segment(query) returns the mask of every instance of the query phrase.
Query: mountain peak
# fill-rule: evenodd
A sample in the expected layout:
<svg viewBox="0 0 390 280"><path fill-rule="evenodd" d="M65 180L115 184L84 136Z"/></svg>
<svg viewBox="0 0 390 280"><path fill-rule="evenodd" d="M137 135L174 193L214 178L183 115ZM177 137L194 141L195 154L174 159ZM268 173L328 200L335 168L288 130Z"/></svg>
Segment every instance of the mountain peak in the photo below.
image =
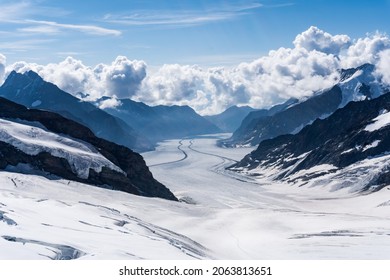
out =
<svg viewBox="0 0 390 280"><path fill-rule="evenodd" d="M31 70L27 71L22 75L24 75L28 77L33 80L40 79L38 80L42 80L44 79L40 76L39 75L39 74Z"/></svg>
<svg viewBox="0 0 390 280"><path fill-rule="evenodd" d="M343 100L339 107L343 107L351 101L359 101L363 100L367 98L371 99L380 96L383 92L380 84L374 74L375 66L367 63L355 68L343 69L340 72L340 81L338 85L341 89L343 93Z"/></svg>
<svg viewBox="0 0 390 280"><path fill-rule="evenodd" d="M366 75L372 75L375 69L375 66L372 64L371 64L368 63L364 64L355 68L351 68L343 69L340 70L340 82L344 82L349 79L353 76L360 71L361 75L363 73Z"/></svg>
<svg viewBox="0 0 390 280"><path fill-rule="evenodd" d="M35 72L31 70L27 71L23 73L19 73L14 70L8 75L8 76L5 81L3 86L6 87L14 87L21 88L26 86L29 84L33 83L40 84L44 81L42 77L41 77Z"/></svg>

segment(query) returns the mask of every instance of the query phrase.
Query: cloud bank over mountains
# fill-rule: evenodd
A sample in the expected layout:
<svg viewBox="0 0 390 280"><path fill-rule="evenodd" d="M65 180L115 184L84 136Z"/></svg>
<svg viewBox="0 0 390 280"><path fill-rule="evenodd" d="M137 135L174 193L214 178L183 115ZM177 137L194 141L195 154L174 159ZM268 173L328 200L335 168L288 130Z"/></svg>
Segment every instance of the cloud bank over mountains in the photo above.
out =
<svg viewBox="0 0 390 280"><path fill-rule="evenodd" d="M91 67L84 64L79 60L69 57L62 62L43 65L21 62L7 65L5 56L0 54L0 80L6 76L13 70L20 72L33 69L46 80L54 83L64 90L76 95L81 92L89 95L88 99L95 100L102 96L110 96L118 98L131 98L152 105L162 104L169 105L189 105L202 114L212 114L220 112L232 105L249 105L256 108L267 107L291 97L303 98L321 89L332 86L338 79L340 69L360 66L365 63L371 63L377 66L377 78L390 85L390 39L387 35L377 32L358 39L352 39L346 35L332 35L313 26L295 37L292 48L281 48L270 51L267 55L249 63L242 63L232 68L202 68L198 66L172 64L164 65L155 71L149 71L146 62L138 60L131 60L124 56L119 56L110 64L101 64ZM118 104L115 100L102 104L106 107Z"/></svg>

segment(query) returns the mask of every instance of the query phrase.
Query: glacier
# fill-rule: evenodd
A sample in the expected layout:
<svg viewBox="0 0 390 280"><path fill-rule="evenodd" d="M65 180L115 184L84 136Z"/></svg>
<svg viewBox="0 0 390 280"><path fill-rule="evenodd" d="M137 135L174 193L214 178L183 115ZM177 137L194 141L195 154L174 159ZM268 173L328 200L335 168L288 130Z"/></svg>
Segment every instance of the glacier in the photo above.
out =
<svg viewBox="0 0 390 280"><path fill-rule="evenodd" d="M156 198L147 198L91 186L67 180L50 180L46 177L0 171L0 213L3 218L0 222L0 259L388 259L390 255L390 191L387 187L368 195L360 195L351 187L337 188L341 184L358 177L359 172L369 172L369 165L381 168L384 159L369 159L358 166L352 166L347 177L340 173L325 174L310 185L270 180L267 174L248 174L233 172L225 169L250 152L250 148L232 149L216 147L216 141L227 135L210 135L199 138L178 139L161 142L155 151L144 153L143 157L153 173L155 178L169 187L182 202L177 202ZM332 169L332 165L307 171L312 172Z"/></svg>

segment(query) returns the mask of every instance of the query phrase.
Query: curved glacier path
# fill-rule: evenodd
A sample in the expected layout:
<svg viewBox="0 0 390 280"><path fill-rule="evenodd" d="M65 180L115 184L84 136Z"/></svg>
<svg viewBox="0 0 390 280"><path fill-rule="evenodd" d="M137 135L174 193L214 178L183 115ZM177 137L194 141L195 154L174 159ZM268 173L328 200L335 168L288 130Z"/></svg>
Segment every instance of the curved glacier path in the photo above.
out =
<svg viewBox="0 0 390 280"><path fill-rule="evenodd" d="M241 159L250 152L251 148L230 149L217 147L216 142L222 135L197 138L172 140L162 143L155 151L143 154L146 162L160 162L150 166L155 177L170 188L183 201L191 203L184 208L191 213L186 219L178 219L173 227L182 234L200 243L214 252L217 258L252 259L388 259L390 255L390 191L385 188L379 192L363 196L352 193L347 189L335 191L320 185L316 187L299 187L282 182L276 182L265 176L255 178L224 169ZM171 160L177 156L180 150L187 156L179 160ZM172 227L171 222L164 222L163 226Z"/></svg>
<svg viewBox="0 0 390 280"><path fill-rule="evenodd" d="M181 202L175 202L162 199L142 197L65 180L51 180L42 176L0 171L0 259L252 259L390 259L390 191L387 187L368 195L360 195L347 188L336 191L329 187L334 181L318 180L319 184L312 187L308 184L300 187L290 183L273 181L267 171L259 170L256 178L224 169L250 153L251 148L231 149L216 147L216 141L228 135L209 135L202 137L164 141L154 151L143 154L145 161L149 165L154 177L171 189ZM339 176L338 180L347 180L347 177Z"/></svg>

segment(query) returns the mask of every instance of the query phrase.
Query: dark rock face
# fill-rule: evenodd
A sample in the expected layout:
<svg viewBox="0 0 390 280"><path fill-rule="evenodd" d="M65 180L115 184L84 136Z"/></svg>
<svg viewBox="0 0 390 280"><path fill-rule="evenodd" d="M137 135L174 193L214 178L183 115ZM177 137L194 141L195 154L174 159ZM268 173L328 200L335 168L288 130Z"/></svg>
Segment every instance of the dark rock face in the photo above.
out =
<svg viewBox="0 0 390 280"><path fill-rule="evenodd" d="M153 197L159 197L172 200L177 200L175 196L163 185L154 179L151 173L143 160L142 156L132 151L128 148L97 137L93 134L91 130L84 126L55 113L33 109L28 109L21 105L12 102L0 97L0 118L17 119L33 122L38 122L50 131L59 134L64 134L91 144L105 157L125 172L125 174L103 167L102 171L98 173L92 169L89 170L89 177L86 179L79 178L72 170L67 160L62 158L56 157L46 152L42 152L34 156L26 154L7 143L0 141L0 169L4 169L8 165L16 166L20 163L27 164L39 170L58 176L62 178L110 188L138 195Z"/></svg>
<svg viewBox="0 0 390 280"><path fill-rule="evenodd" d="M372 132L365 129L376 117L390 110L390 92L375 99L356 102L351 102L346 106L338 110L329 117L322 120L318 119L304 128L297 135L283 135L275 138L262 141L259 145L257 149L247 156L240 162L231 168L243 167L250 169L254 169L260 165L264 167L271 166L277 166L282 169L287 169L290 171L280 174L278 179L283 179L301 170L308 169L323 164L329 164L339 168L343 168L363 160L380 156L385 155L390 152L390 126L385 126ZM386 170L373 180L369 185L378 185L381 187L390 184L390 170ZM299 157L307 153L306 157Z"/></svg>
<svg viewBox="0 0 390 280"><path fill-rule="evenodd" d="M218 133L222 131L213 124L201 116L196 113L193 109L188 106L149 106L141 102L136 102L129 99L120 99L121 104L115 108L109 108L105 109L108 113L121 119L129 125L133 127L143 135L155 142L168 139L180 138L197 135Z"/></svg>
<svg viewBox="0 0 390 280"><path fill-rule="evenodd" d="M149 140L136 132L133 128L121 120L111 115L89 103L82 101L68 93L61 90L56 86L43 80L39 75L32 71L22 74L12 71L4 83L0 88L0 95L10 100L30 108L42 109L58 113L63 116L86 126L92 130L97 136L138 151L144 151L153 149L153 146Z"/></svg>
<svg viewBox="0 0 390 280"><path fill-rule="evenodd" d="M248 106L244 106L240 107L236 106L232 106L227 109L223 112L221 113L216 115L204 116L205 118L214 124L218 127L224 132L234 132L241 124L244 118L250 113L256 110Z"/></svg>

